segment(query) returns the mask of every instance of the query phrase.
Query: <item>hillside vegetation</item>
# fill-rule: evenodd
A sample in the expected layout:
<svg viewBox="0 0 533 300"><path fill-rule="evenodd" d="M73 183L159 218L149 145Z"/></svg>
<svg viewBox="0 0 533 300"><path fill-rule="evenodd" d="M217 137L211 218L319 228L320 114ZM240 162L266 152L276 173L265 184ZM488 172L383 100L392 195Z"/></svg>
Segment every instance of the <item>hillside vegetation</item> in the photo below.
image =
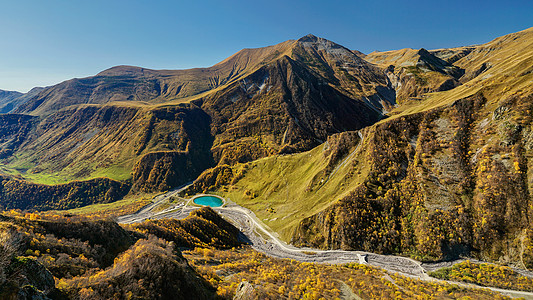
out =
<svg viewBox="0 0 533 300"><path fill-rule="evenodd" d="M194 186L204 190L213 190L252 210L283 238L297 244L325 248L355 249L388 253L403 253L424 259L445 259L465 255L473 255L483 259L504 262L528 267L532 266L531 221L531 205L529 173L530 155L529 126L531 119L524 104L531 105L531 99L514 98L500 104L505 107L487 111L487 99L480 94L456 102L450 106L391 120L363 130L364 141L358 150L359 138L349 138L349 132L334 136L327 143L307 152L288 156L267 158L251 163L236 166L209 178L208 172L200 176ZM342 140L345 144L332 142Z"/></svg>
<svg viewBox="0 0 533 300"><path fill-rule="evenodd" d="M231 299L237 297L248 299L282 298L293 299L311 299L358 296L363 299L386 298L412 298L430 295L441 298L470 297L480 299L508 299L500 295L486 290L465 288L445 283L426 282L390 273L375 267L357 264L339 265L325 265L270 258L254 251L248 246L241 247L236 234L238 230L208 208L201 208L182 220L153 220L130 226L122 227L110 220L90 218L83 216L59 216L55 214L23 214L13 211L0 214L0 298L5 299Z"/></svg>
<svg viewBox="0 0 533 300"><path fill-rule="evenodd" d="M464 255L529 268L533 267L531 176L531 115L533 99L533 73L529 72L532 56L533 30L529 29L485 44L467 49L451 49L446 54L443 50L428 52L444 65L452 62L465 71L463 76L456 79L461 85L450 90L426 95L419 99L408 100L392 112L391 116L361 131L364 139L358 150L359 139L356 134L347 132L330 138L345 141L343 147L329 141L308 152L286 156L272 157L232 167L218 176L209 176L209 171L200 176L194 186L200 190L213 190L252 210L286 240L296 244L324 248L354 249L387 253L401 253L421 259L449 259ZM491 63L490 76L481 72L473 78L473 69ZM395 69L408 61L398 60ZM330 156L330 146L338 154Z"/></svg>
<svg viewBox="0 0 533 300"><path fill-rule="evenodd" d="M123 198L129 191L130 185L105 178L98 178L86 181L74 181L65 184L51 185L36 184L21 180L0 175L0 207L7 210L12 209L48 210L53 209L67 209L99 203L107 203L116 201Z"/></svg>
<svg viewBox="0 0 533 300"><path fill-rule="evenodd" d="M492 286L500 288L518 290L533 291L533 279L522 275L510 268L505 266L501 266L483 263L474 263L468 260L447 268L443 268L429 274L431 276L445 280L459 281L478 284L484 286Z"/></svg>
<svg viewBox="0 0 533 300"><path fill-rule="evenodd" d="M533 29L526 29L477 46L431 50L404 49L364 55L327 40L310 35L265 48L245 49L211 68L171 71L119 66L91 77L71 80L34 92L10 114L0 115L1 205L10 208L33 209L63 209L117 200L126 194L163 191L196 180L187 193L213 191L249 208L284 239L297 245L405 254L423 260L439 260L467 256L527 268L533 267L533 159ZM187 224L149 221L138 229L178 243L167 230L184 233ZM187 239L202 246L209 243L201 235ZM154 241L162 253L168 253L165 242ZM223 234L212 241L229 238Z"/></svg>
<svg viewBox="0 0 533 300"><path fill-rule="evenodd" d="M177 247L227 248L241 245L237 238L237 229L225 221L208 207L195 212L183 220L166 220L159 223L150 221L125 229L113 221L99 218L89 218L82 216L61 216L54 214L45 215L30 213L24 215L14 211L0 214L0 294L1 299L32 299L38 297L45 299L188 299L212 299L216 297L214 288L207 282L201 279L182 256ZM166 221L170 222L173 226L164 226Z"/></svg>
<svg viewBox="0 0 533 300"><path fill-rule="evenodd" d="M324 141L332 134L366 127L382 119L384 111L395 105L394 91L384 71L362 59L351 51L330 41L310 35L295 41L289 41L270 47L243 50L211 68L174 71L161 71L122 66L109 69L92 77L71 80L24 95L28 99L14 110L17 114L2 115L0 121L8 123L9 131L0 132L0 145L1 173L35 183L54 185L103 177L129 184L133 191L151 192L167 190L193 180L204 170L218 165L242 163L277 154L302 152L311 149Z"/></svg>
<svg viewBox="0 0 533 300"><path fill-rule="evenodd" d="M198 249L191 251L185 251L184 255L198 272L217 289L217 294L227 299L232 299L234 294L241 299L334 299L338 298L359 299L413 299L424 298L447 299L506 299L506 297L486 290L476 289L469 289L450 284L433 282L427 282L396 274L392 274L378 268L366 265L353 263L344 265L334 265L302 263L293 260L272 258L245 248L222 251L218 250Z"/></svg>

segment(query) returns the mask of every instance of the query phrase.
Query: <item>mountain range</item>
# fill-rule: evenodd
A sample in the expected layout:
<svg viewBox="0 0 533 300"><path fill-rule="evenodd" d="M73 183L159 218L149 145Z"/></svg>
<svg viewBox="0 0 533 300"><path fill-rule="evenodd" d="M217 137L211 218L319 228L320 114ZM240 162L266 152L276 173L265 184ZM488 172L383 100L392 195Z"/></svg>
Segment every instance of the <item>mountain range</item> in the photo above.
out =
<svg viewBox="0 0 533 300"><path fill-rule="evenodd" d="M154 70L129 66L116 66L91 77L69 80L50 87L36 88L26 94L0 91L0 143L1 174L0 205L7 209L62 209L118 200L127 194L165 191L194 180L191 191L219 193L252 210L286 240L300 245L408 254L433 260L466 255L533 268L533 170L533 132L531 127L533 104L533 28L501 37L482 45L435 50L409 49L364 54L312 35L263 48L242 50L212 67L184 70ZM54 197L38 195L43 189Z"/></svg>

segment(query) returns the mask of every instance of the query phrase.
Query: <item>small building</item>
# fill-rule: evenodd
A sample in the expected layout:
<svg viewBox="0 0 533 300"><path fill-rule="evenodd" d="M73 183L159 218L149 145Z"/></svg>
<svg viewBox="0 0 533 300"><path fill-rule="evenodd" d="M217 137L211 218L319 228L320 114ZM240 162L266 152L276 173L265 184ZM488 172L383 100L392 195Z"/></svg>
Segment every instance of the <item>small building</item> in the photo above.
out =
<svg viewBox="0 0 533 300"><path fill-rule="evenodd" d="M368 260L367 262L367 254L357 254L358 260L359 258L359 263L362 264L367 264Z"/></svg>

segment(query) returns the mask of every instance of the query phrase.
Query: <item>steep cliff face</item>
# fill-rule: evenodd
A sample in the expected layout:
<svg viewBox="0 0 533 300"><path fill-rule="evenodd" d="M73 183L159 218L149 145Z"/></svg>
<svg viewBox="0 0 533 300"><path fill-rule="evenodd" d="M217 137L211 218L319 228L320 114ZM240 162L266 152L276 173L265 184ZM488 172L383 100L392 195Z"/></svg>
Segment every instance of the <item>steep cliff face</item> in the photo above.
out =
<svg viewBox="0 0 533 300"><path fill-rule="evenodd" d="M496 260L528 267L533 266L532 222L533 202L530 195L531 184L529 180L531 115L526 112L531 110L532 98L512 98L488 104L482 94L478 94L455 102L450 106L385 122L364 131L368 144L365 149L370 168L369 176L349 196L345 197L324 211L302 221L292 240L297 244L328 248L360 249L393 253L411 253L420 257L446 258L468 253L489 260Z"/></svg>

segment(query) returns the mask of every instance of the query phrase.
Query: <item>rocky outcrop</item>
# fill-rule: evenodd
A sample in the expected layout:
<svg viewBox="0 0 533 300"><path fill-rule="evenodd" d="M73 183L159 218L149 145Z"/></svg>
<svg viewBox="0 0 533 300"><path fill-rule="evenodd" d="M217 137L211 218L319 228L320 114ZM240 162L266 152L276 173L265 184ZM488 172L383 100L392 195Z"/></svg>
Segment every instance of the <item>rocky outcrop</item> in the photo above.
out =
<svg viewBox="0 0 533 300"><path fill-rule="evenodd" d="M0 285L0 295L4 299L19 299L21 300L50 299L49 297L55 290L55 283L53 275L41 264L32 258L22 257L14 257L9 267L9 276L8 281Z"/></svg>
<svg viewBox="0 0 533 300"><path fill-rule="evenodd" d="M435 52L435 51L430 52L422 48L418 50L410 49L404 49L395 51L379 52L375 52L365 56L365 59L386 69L387 75L390 81L391 86L395 91L396 101L400 103L409 99L418 99L424 94L439 91L444 91L452 89L460 85L459 79L466 71L454 65L450 61L439 58L436 53L448 59L448 53Z"/></svg>
<svg viewBox="0 0 533 300"><path fill-rule="evenodd" d="M239 285L236 290L235 297L234 295L233 300L241 300L258 299L258 295L257 292L253 286L253 285L246 281L242 281Z"/></svg>

